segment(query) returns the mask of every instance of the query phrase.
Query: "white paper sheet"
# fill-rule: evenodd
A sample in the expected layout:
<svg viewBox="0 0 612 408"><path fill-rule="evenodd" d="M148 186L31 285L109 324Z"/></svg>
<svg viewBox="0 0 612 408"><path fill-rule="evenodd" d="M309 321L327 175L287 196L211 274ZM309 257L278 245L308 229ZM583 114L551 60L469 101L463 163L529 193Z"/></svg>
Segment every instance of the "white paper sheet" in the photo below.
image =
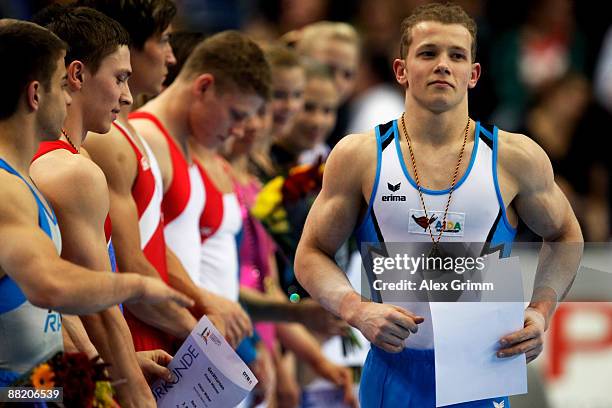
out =
<svg viewBox="0 0 612 408"><path fill-rule="evenodd" d="M436 403L438 407L462 402L527 393L526 359L524 354L509 358L497 358L496 353L500 347L499 342L500 338L523 327L524 317L524 304L520 298L513 302L431 302L431 308L435 347ZM503 282L513 287L521 284L520 265L517 258L505 258L490 264L491 270L503 275ZM502 281L490 276L485 281Z"/></svg>
<svg viewBox="0 0 612 408"><path fill-rule="evenodd" d="M174 357L168 367L173 371L173 382L158 380L151 388L159 408L187 407L208 408L225 408L234 407L245 398L258 382L254 375L220 334L211 322L204 315Z"/></svg>

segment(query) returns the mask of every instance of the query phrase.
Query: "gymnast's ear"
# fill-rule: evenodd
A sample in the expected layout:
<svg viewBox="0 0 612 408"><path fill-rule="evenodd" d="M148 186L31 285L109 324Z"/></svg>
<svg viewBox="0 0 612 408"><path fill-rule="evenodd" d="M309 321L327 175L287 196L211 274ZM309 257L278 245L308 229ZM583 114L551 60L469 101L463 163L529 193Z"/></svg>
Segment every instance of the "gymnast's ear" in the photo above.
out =
<svg viewBox="0 0 612 408"><path fill-rule="evenodd" d="M407 72L406 67L405 60L397 58L393 62L393 69L395 76L397 82L401 85L407 88L408 86Z"/></svg>
<svg viewBox="0 0 612 408"><path fill-rule="evenodd" d="M470 77L468 83L468 88L471 89L475 87L480 77L481 73L481 65L478 63L473 63L471 72Z"/></svg>

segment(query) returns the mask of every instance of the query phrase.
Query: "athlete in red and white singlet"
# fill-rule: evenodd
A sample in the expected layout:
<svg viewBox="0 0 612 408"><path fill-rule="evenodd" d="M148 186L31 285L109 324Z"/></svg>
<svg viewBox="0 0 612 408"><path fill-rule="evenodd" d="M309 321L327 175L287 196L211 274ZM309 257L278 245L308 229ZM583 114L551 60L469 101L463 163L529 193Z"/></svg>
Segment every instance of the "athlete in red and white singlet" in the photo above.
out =
<svg viewBox="0 0 612 408"><path fill-rule="evenodd" d="M217 294L233 301L238 301L239 289L239 256L238 252L240 236L242 231L242 219L240 206L235 191L225 192L220 189L199 161L195 159L194 161L199 169L204 185L206 197L206 203L200 219L201 252L199 273L191 278L199 285ZM219 163L227 172L231 171L229 164L217 155Z"/></svg>
<svg viewBox="0 0 612 408"><path fill-rule="evenodd" d="M163 280L167 283L168 279L165 251L165 243L163 231L163 218L161 209L163 194L163 183L158 163L146 142L137 134L132 133L124 126L117 121L112 124L123 135L130 144L136 156L137 164L137 174L132 189L132 196L136 204L138 212L141 247L146 257L155 267ZM144 148L144 155L135 142L136 137Z"/></svg>
<svg viewBox="0 0 612 408"><path fill-rule="evenodd" d="M137 171L131 190L132 196L137 208L140 237L140 246L147 260L153 265L164 282L168 284L168 275L166 257L166 245L163 230L163 217L161 211L161 206L163 194L163 184L158 164L147 143L137 133L133 133L118 121L114 121L113 125L125 138L132 148L136 157ZM171 350L171 336L158 329L147 324L133 315L127 309L124 314L130 330L136 351L160 349ZM144 155L136 143L136 137L144 148Z"/></svg>
<svg viewBox="0 0 612 408"><path fill-rule="evenodd" d="M190 276L197 276L200 266L200 260L201 242L199 228L199 220L204 208L205 196L204 186L200 172L194 163L189 163L166 128L157 117L148 112L138 111L129 115L130 121L148 120L157 127L166 140L172 164L172 180L163 197L161 208L164 219L164 232L166 244L176 255Z"/></svg>

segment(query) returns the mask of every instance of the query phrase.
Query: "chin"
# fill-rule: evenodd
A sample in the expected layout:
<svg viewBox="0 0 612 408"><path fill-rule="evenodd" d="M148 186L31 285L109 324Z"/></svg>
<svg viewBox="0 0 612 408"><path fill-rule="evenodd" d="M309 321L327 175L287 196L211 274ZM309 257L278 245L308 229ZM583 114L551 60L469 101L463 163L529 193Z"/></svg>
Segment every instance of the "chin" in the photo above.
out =
<svg viewBox="0 0 612 408"><path fill-rule="evenodd" d="M95 128L89 129L87 130L92 132L101 134L105 134L109 132L111 128L112 120L108 122L99 124Z"/></svg>

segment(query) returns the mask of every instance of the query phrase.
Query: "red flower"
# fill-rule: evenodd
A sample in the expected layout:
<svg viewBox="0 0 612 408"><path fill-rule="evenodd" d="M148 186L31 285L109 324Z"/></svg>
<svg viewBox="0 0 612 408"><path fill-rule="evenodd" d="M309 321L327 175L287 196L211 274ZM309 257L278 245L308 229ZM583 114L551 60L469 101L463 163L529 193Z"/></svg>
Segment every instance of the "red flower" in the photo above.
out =
<svg viewBox="0 0 612 408"><path fill-rule="evenodd" d="M304 198L310 194L318 194L318 193L322 187L322 173L321 159L313 165L297 167L291 170L283 185L282 190L283 204L293 203Z"/></svg>

